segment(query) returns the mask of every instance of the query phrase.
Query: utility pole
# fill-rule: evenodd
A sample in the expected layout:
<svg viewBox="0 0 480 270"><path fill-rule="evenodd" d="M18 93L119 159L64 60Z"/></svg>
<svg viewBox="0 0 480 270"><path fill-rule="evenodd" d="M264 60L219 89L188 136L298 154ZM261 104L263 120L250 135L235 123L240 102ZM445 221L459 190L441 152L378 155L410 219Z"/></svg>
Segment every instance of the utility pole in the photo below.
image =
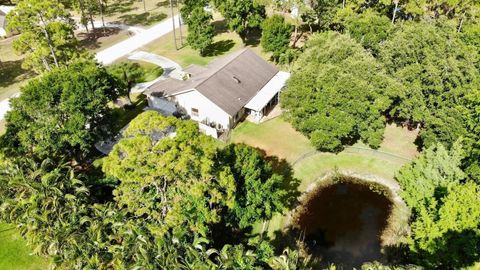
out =
<svg viewBox="0 0 480 270"><path fill-rule="evenodd" d="M182 18L179 5L178 0L176 1L177 3L177 9L179 16L179 27L180 37L180 41L182 48L184 45L183 39L182 26Z"/></svg>
<svg viewBox="0 0 480 270"><path fill-rule="evenodd" d="M177 43L176 32L175 27L176 29L175 24L175 16L173 6L173 0L170 0L170 4L172 20L173 27L174 41L175 47L177 51L179 49Z"/></svg>

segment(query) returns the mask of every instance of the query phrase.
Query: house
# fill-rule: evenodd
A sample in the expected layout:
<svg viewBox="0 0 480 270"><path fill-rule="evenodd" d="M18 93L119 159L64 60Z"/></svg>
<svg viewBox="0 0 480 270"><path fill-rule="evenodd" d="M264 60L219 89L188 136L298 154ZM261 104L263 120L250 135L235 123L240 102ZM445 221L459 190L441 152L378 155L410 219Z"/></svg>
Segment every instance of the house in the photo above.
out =
<svg viewBox="0 0 480 270"><path fill-rule="evenodd" d="M290 75L289 73L280 71L274 66L264 60L250 49L245 49L213 62L206 67L193 65L184 70L185 74L183 81L171 78L155 83L144 92L147 96L150 108L170 114L179 111L188 115L191 119L200 123L200 127L205 131L209 127L221 132L231 129L246 116L258 122L279 100L279 95ZM215 133L210 130L206 133Z"/></svg>
<svg viewBox="0 0 480 270"><path fill-rule="evenodd" d="M6 29L7 21L6 22L6 17L9 12L14 9L14 6L0 6L0 37L7 37L8 34Z"/></svg>

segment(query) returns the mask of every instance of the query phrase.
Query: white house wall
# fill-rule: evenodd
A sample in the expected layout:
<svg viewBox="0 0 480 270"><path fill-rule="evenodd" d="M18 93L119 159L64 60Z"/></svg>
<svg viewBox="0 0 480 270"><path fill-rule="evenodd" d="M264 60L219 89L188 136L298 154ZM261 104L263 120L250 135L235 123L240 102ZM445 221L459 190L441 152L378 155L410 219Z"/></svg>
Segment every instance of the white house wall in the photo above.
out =
<svg viewBox="0 0 480 270"><path fill-rule="evenodd" d="M223 128L227 129L231 127L231 122L230 124L231 117L219 107L197 91L195 90L177 95L174 97L179 106L185 109L188 115L190 115L191 119L200 122L207 120L208 123L213 122L217 124L221 124ZM194 116L192 113L192 108L198 109L198 117Z"/></svg>

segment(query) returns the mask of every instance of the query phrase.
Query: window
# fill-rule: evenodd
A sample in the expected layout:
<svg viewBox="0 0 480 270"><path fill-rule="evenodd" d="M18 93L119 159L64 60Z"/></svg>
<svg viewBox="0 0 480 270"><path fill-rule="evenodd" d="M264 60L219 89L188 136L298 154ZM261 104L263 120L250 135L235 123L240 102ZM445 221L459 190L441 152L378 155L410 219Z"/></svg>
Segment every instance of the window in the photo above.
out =
<svg viewBox="0 0 480 270"><path fill-rule="evenodd" d="M195 108L193 108L191 109L192 113L192 116L197 117L199 116L199 110Z"/></svg>

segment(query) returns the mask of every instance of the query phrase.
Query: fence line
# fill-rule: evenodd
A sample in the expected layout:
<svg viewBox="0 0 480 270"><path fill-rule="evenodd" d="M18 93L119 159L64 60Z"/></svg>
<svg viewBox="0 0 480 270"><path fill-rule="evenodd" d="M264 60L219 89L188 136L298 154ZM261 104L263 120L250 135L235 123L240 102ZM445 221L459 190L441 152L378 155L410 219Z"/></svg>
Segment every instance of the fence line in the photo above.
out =
<svg viewBox="0 0 480 270"><path fill-rule="evenodd" d="M360 153L365 153L385 159L389 159L391 160L403 162L409 162L412 160L411 159L394 154L378 150L367 148L355 146L349 146L345 148L343 152L356 154L357 153L362 154ZM316 150L314 150L303 154L292 163L292 166L294 166L305 159L322 153Z"/></svg>

